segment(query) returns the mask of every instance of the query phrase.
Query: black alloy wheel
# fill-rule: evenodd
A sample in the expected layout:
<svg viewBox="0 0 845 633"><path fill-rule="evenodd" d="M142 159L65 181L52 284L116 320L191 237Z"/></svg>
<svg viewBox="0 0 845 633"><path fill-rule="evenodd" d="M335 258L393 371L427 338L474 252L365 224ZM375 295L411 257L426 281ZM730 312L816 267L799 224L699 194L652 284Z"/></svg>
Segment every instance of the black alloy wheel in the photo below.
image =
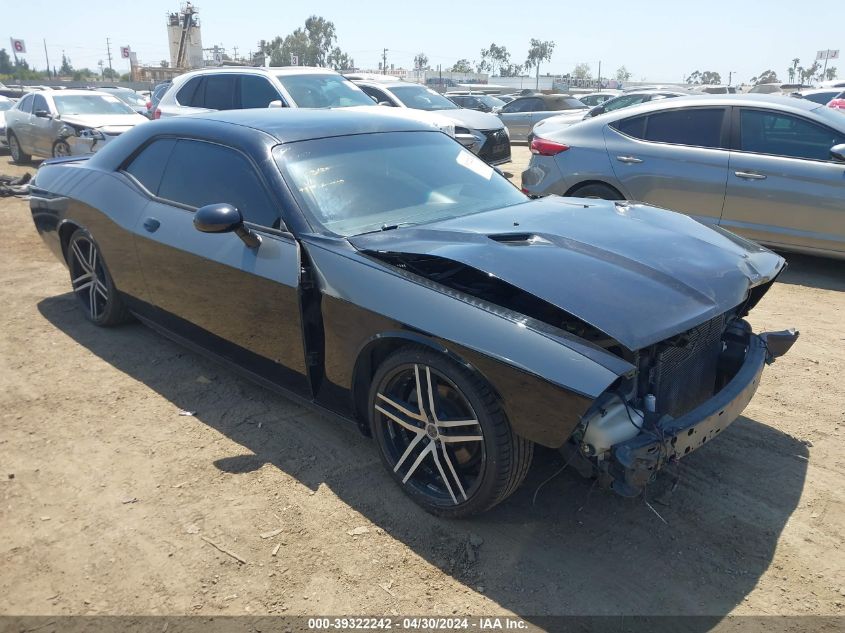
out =
<svg viewBox="0 0 845 633"><path fill-rule="evenodd" d="M484 511L505 499L519 486L528 471L533 453L533 444L515 435L497 399L485 381L441 354L420 347L412 346L399 350L386 359L377 370L370 393L371 427L385 466L411 498L429 512L443 516L462 517Z"/></svg>
<svg viewBox="0 0 845 633"><path fill-rule="evenodd" d="M98 325L105 326L115 325L127 320L129 316L121 298L114 285L98 248L90 234L85 229L78 229L73 233L68 244L66 256L70 273L72 289L80 304L87 319Z"/></svg>

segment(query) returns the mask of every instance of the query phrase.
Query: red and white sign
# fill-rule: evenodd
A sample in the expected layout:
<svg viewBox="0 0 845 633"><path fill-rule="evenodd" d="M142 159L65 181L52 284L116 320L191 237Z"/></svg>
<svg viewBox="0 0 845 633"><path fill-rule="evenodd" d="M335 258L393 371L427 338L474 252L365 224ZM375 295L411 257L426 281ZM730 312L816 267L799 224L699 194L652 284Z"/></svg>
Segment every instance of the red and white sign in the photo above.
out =
<svg viewBox="0 0 845 633"><path fill-rule="evenodd" d="M839 50L824 50L822 51L818 51L816 60L835 60L839 58Z"/></svg>
<svg viewBox="0 0 845 633"><path fill-rule="evenodd" d="M10 38L11 46L15 54L26 54L26 48L24 40L14 38Z"/></svg>
<svg viewBox="0 0 845 633"><path fill-rule="evenodd" d="M121 57L126 59L130 58L130 56L131 50L129 46L124 46L120 48L121 52Z"/></svg>

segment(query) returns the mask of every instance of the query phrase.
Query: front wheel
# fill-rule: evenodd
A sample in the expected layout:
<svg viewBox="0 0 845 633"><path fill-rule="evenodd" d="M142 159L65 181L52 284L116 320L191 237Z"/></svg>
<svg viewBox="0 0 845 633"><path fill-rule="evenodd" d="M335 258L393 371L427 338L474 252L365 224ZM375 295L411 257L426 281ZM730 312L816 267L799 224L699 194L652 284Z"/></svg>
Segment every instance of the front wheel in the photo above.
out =
<svg viewBox="0 0 845 633"><path fill-rule="evenodd" d="M533 454L533 443L514 434L500 404L488 384L479 377L442 355L422 347L413 346L400 349L387 358L377 370L370 392L369 405L371 428L385 465L394 478L415 502L431 513L452 518L464 517L487 510L510 496L522 482L529 468Z"/></svg>
<svg viewBox="0 0 845 633"><path fill-rule="evenodd" d="M52 149L52 153L53 157L65 157L71 155L71 149L68 143L64 140L60 140L55 142Z"/></svg>
<svg viewBox="0 0 845 633"><path fill-rule="evenodd" d="M98 248L90 234L85 229L78 229L72 235L69 241L66 255L73 291L81 306L87 319L99 326L112 326L129 320L130 316L114 284Z"/></svg>

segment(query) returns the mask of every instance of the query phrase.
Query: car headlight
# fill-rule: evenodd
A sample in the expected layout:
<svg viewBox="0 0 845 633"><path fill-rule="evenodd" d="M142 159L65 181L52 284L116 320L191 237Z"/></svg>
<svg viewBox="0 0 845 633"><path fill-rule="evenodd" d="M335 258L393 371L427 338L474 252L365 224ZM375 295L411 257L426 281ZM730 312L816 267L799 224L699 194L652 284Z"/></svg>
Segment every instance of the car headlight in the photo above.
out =
<svg viewBox="0 0 845 633"><path fill-rule="evenodd" d="M503 129L507 137L510 138L510 134L509 129L507 126L503 126L502 130Z"/></svg>
<svg viewBox="0 0 845 633"><path fill-rule="evenodd" d="M101 131L95 129L87 128L79 131L78 135L83 138L90 138L96 140L104 140L105 137Z"/></svg>
<svg viewBox="0 0 845 633"><path fill-rule="evenodd" d="M456 137L456 127L452 124L444 124L439 126L442 131L450 136L454 138Z"/></svg>

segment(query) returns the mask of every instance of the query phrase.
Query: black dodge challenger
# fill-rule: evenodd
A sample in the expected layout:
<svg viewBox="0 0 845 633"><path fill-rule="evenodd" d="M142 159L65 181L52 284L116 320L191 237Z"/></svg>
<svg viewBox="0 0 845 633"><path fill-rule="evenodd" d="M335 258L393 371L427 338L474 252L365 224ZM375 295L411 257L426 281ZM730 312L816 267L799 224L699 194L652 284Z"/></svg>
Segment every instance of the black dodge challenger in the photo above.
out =
<svg viewBox="0 0 845 633"><path fill-rule="evenodd" d="M755 335L744 319L784 268L783 258L753 243L678 214L638 204L563 198L529 199L493 169L444 134L414 122L374 113L295 110L239 111L178 118L138 125L93 156L47 161L37 173L30 205L36 227L48 245L69 268L72 288L88 320L106 327L135 317L164 334L235 367L258 382L355 422L374 439L388 470L409 496L430 512L462 517L487 509L509 496L525 478L536 444L562 449L577 468L624 496L638 495L663 467L703 445L733 422L752 398L765 364L787 351L798 335L793 331Z"/></svg>

